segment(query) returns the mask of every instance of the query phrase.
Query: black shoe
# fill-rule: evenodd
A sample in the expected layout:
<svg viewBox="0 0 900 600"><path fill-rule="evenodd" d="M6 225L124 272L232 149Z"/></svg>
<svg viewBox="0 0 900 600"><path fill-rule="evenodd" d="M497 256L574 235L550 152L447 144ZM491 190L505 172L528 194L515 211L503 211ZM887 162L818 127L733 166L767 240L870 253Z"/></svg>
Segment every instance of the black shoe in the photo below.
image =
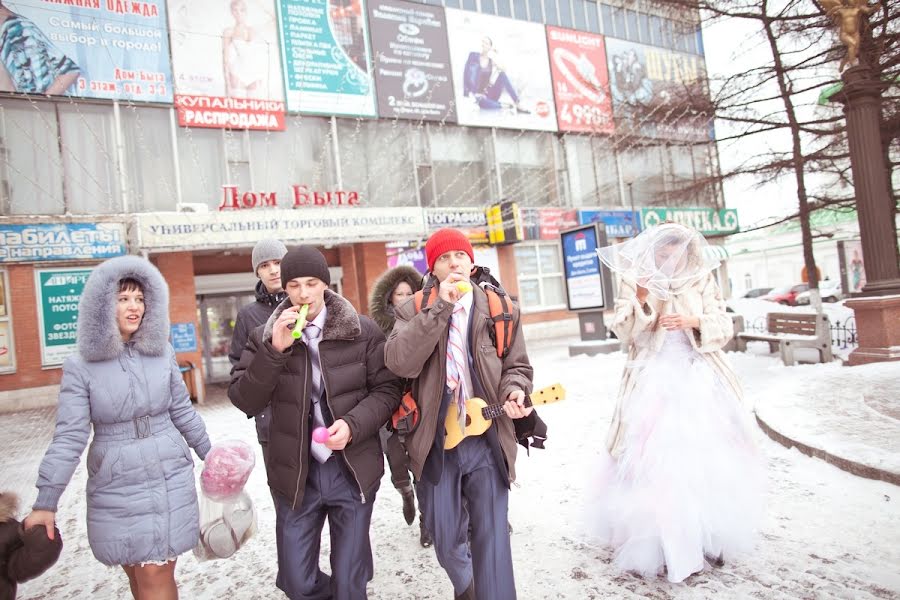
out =
<svg viewBox="0 0 900 600"><path fill-rule="evenodd" d="M720 567L724 566L723 554L719 554L718 558L710 555L704 554L705 558L708 563L712 566L716 567Z"/></svg>
<svg viewBox="0 0 900 600"><path fill-rule="evenodd" d="M520 107L519 105L516 106L516 110L518 113L525 114L531 114L531 111L528 110Z"/></svg>
<svg viewBox="0 0 900 600"><path fill-rule="evenodd" d="M412 525L415 519L416 512L415 505L415 494L413 488L409 483L404 486L397 488L402 497L403 503L403 512L404 518L408 525Z"/></svg>
<svg viewBox="0 0 900 600"><path fill-rule="evenodd" d="M511 524L508 520L508 532L510 536L513 534L513 529Z"/></svg>
<svg viewBox="0 0 900 600"><path fill-rule="evenodd" d="M424 548L428 548L432 546L434 542L432 537L430 533L425 526L420 514L420 545Z"/></svg>

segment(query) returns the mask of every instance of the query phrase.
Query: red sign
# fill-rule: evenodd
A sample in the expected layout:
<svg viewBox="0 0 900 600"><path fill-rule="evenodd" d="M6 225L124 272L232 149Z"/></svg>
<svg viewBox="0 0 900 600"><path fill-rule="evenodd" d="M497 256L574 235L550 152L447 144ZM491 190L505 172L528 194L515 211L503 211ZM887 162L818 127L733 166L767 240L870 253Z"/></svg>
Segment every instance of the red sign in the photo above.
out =
<svg viewBox="0 0 900 600"><path fill-rule="evenodd" d="M574 227L579 224L577 210L573 209L551 208L521 208L521 216L525 240L558 240L560 231Z"/></svg>
<svg viewBox="0 0 900 600"><path fill-rule="evenodd" d="M306 185L295 185L291 186L290 200L294 209L305 206L317 207L332 206L356 206L360 204L358 191L332 190L324 191L311 189ZM218 210L238 210L256 208L275 208L279 207L278 193L274 191L249 191L241 192L236 185L223 185L223 198Z"/></svg>
<svg viewBox="0 0 900 600"><path fill-rule="evenodd" d="M210 96L176 95L175 100L180 126L229 129L274 130L285 131L285 106L284 101Z"/></svg>
<svg viewBox="0 0 900 600"><path fill-rule="evenodd" d="M559 130L564 131L602 133L612 133L614 129L607 63L603 36L585 32L547 26L548 48Z"/></svg>

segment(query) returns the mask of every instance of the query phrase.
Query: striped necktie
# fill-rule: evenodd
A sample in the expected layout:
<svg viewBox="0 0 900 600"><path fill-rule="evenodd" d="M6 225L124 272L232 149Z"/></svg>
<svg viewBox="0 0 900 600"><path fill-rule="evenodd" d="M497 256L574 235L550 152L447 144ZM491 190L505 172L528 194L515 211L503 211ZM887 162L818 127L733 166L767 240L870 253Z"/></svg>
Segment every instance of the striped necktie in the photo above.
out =
<svg viewBox="0 0 900 600"><path fill-rule="evenodd" d="M447 386L453 393L453 397L457 404L460 430L464 432L466 419L465 406L466 401L469 397L464 376L466 365L464 346L465 342L462 333L465 316L464 307L458 303L454 307L450 324L447 351Z"/></svg>

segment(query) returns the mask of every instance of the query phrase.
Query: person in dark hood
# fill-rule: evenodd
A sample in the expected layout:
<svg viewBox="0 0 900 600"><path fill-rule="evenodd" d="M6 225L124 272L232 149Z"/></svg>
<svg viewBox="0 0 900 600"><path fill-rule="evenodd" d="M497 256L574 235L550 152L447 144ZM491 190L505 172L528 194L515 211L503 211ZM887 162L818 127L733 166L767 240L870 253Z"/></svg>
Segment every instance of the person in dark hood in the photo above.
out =
<svg viewBox="0 0 900 600"><path fill-rule="evenodd" d="M57 561L62 549L62 540L58 529L55 530L53 538L49 538L46 529L39 525L26 531L15 517L18 509L18 496L8 492L0 492L0 600L15 600L18 584L36 578L48 569Z"/></svg>
<svg viewBox="0 0 900 600"><path fill-rule="evenodd" d="M276 308L287 296L282 287L281 276L281 261L287 252L287 248L281 241L273 239L263 239L256 243L251 255L251 260L254 272L259 279L255 289L256 299L239 310L234 327L229 354L229 359L233 368L238 362L245 347L251 331L266 322ZM255 417L258 440L262 448L264 463L268 460L269 423L271 419L271 409L267 407L263 412Z"/></svg>
<svg viewBox="0 0 900 600"><path fill-rule="evenodd" d="M414 267L407 265L400 265L388 270L374 283L369 301L369 314L384 332L385 336L389 336L395 324L395 309L411 298L421 289L423 276ZM409 458L398 434L385 426L380 431L383 448L390 468L392 483L403 498L403 514L407 524L411 525L415 519L415 494L410 475ZM420 514L420 544L427 548L434 543Z"/></svg>

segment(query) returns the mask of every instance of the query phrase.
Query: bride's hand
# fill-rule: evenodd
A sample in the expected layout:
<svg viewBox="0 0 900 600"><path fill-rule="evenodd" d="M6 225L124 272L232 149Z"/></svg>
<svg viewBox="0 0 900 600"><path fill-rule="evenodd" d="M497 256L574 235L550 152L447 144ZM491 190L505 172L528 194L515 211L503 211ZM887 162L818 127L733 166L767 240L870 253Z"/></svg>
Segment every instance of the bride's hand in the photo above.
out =
<svg viewBox="0 0 900 600"><path fill-rule="evenodd" d="M699 329L700 324L699 317L676 314L672 314L668 315L665 315L659 318L659 324L665 329L669 331L673 331L691 329Z"/></svg>
<svg viewBox="0 0 900 600"><path fill-rule="evenodd" d="M649 294L649 290L638 282L636 286L636 299L640 304L644 304Z"/></svg>

